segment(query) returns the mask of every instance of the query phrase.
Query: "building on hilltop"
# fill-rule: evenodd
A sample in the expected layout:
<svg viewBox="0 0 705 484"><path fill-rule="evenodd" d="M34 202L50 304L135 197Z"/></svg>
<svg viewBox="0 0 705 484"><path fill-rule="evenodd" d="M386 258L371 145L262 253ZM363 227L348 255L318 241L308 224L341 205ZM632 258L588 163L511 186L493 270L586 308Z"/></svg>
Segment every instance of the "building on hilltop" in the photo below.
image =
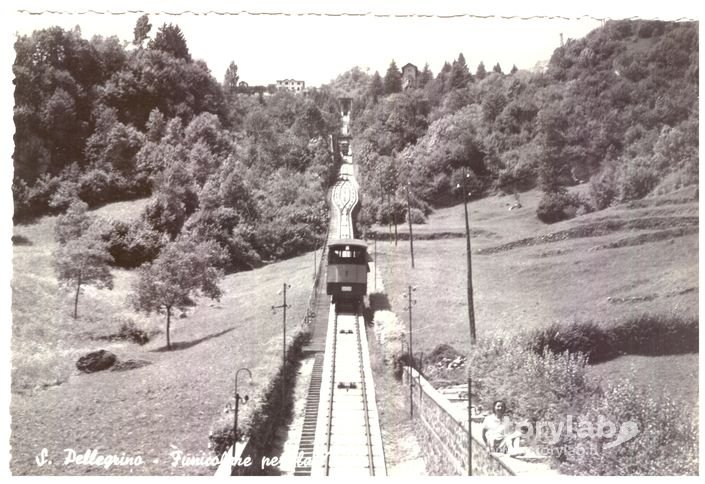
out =
<svg viewBox="0 0 705 484"><path fill-rule="evenodd" d="M305 82L303 81L291 79L285 79L283 80L277 80L276 85L278 90L286 90L294 92L301 92L305 91Z"/></svg>
<svg viewBox="0 0 705 484"><path fill-rule="evenodd" d="M417 87L418 69L414 64L408 63L401 68L402 77L402 88L405 89L413 88Z"/></svg>

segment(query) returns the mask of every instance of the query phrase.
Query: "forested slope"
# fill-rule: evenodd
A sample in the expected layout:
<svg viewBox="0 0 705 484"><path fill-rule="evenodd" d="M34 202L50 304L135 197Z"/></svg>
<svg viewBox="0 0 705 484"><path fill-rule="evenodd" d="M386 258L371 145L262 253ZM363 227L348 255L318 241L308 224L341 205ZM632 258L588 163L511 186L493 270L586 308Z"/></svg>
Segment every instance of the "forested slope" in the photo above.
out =
<svg viewBox="0 0 705 484"><path fill-rule="evenodd" d="M110 222L103 235L117 264L128 267L154 259L165 244L182 236L217 241L227 253L227 269L250 268L264 261L293 256L320 244L328 220L324 194L335 173L335 160L330 149L330 134L338 132L339 118L337 103L329 91L312 89L306 97L281 91L269 96L253 96L239 89L237 65L232 62L222 84L215 80L204 61L192 59L180 27L166 23L147 41L151 27L146 16L136 23L134 43L127 45L114 37L83 39L79 28L69 31L54 26L16 39L15 86L14 217L16 224L46 214L64 211L77 198L91 206L138 197L151 197L138 220L130 223Z"/></svg>
<svg viewBox="0 0 705 484"><path fill-rule="evenodd" d="M488 73L481 59L473 75L462 53L434 77L427 66L418 74L418 88L402 90L399 67L393 61L385 75L367 75L356 69L343 75L332 84L356 95L354 104L355 158L362 166L362 184L367 202L362 215L367 222L385 222L394 211L398 220L404 220L406 199L405 186L410 182L412 206L427 214L430 206L443 206L460 200L457 189L463 170L467 170L468 187L473 197L499 190L510 193L538 185L546 194L537 215L548 223L582 212L602 209L613 203L641 198L654 191L665 192L698 182L698 24L643 21L611 21L581 39L571 39L555 50L546 69L504 72L498 63ZM564 187L590 181L590 196L568 196Z"/></svg>

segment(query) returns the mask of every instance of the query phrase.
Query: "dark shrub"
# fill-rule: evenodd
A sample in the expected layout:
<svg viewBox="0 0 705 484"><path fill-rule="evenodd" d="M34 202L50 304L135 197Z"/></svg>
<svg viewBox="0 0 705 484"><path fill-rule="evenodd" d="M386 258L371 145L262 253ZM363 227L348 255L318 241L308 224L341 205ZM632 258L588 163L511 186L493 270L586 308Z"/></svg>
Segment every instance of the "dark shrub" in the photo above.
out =
<svg viewBox="0 0 705 484"><path fill-rule="evenodd" d="M371 292L368 297L369 299L369 305L372 312L383 310L390 310L391 306L388 297L386 293L375 292Z"/></svg>
<svg viewBox="0 0 705 484"><path fill-rule="evenodd" d="M406 212L407 210L406 203L399 200L393 200L390 204L385 197L385 203L379 206L377 218L379 223L383 225L396 222L398 224L403 223L406 219Z"/></svg>
<svg viewBox="0 0 705 484"><path fill-rule="evenodd" d="M580 203L575 197L563 192L556 192L552 193L545 193L537 208L537 216L543 223L554 223L574 217Z"/></svg>
<svg viewBox="0 0 705 484"><path fill-rule="evenodd" d="M436 364L444 359L448 359L452 360L462 355L456 349L451 346L447 344L438 344L431 352L425 360L430 364Z"/></svg>
<svg viewBox="0 0 705 484"><path fill-rule="evenodd" d="M103 236L108 243L108 249L114 260L114 265L123 268L135 268L146 262L150 262L157 257L164 243L160 234L149 227L143 221L139 220L132 224L120 221L111 221L108 230Z"/></svg>
<svg viewBox="0 0 705 484"><path fill-rule="evenodd" d="M649 159L642 157L637 157L626 162L621 165L618 175L618 181L619 197L620 201L627 201L642 198L654 189L658 183L660 176L657 169L651 165Z"/></svg>
<svg viewBox="0 0 705 484"><path fill-rule="evenodd" d="M617 39L622 39L632 35L634 22L629 20L620 20L616 21L612 21L610 26L611 28L612 38Z"/></svg>
<svg viewBox="0 0 705 484"><path fill-rule="evenodd" d="M12 243L13 247L15 245L19 246L24 245L32 245L32 243L27 237L20 235L13 235L11 238Z"/></svg>
<svg viewBox="0 0 705 484"><path fill-rule="evenodd" d="M651 356L698 352L698 343L699 325L697 319L646 313L632 317L608 329L593 322L577 322L563 325L555 323L545 328L536 330L529 334L526 341L529 348L540 355L547 350L556 353L562 353L566 351L585 354L591 364L607 361L622 354L653 355Z"/></svg>
<svg viewBox="0 0 705 484"><path fill-rule="evenodd" d="M150 340L150 336L147 332L143 330L138 328L134 322L130 320L125 320L127 321L123 321L118 332L118 338L134 342L142 345L146 344Z"/></svg>
<svg viewBox="0 0 705 484"><path fill-rule="evenodd" d="M22 180L16 179L12 186L15 212L14 217L15 222L26 222L43 215L58 212L58 210L50 206L50 201L61 185L62 181L57 177L52 177L46 174L35 181L34 185L30 187Z"/></svg>
<svg viewBox="0 0 705 484"><path fill-rule="evenodd" d="M593 204L598 211L609 207L616 198L618 194L617 180L616 179L614 170L606 170L598 175L593 176L590 180L590 194Z"/></svg>
<svg viewBox="0 0 705 484"><path fill-rule="evenodd" d="M589 363L596 363L609 360L617 356L621 348L612 341L609 333L593 322L580 322L571 324L561 325L555 323L546 328L536 330L529 335L528 342L529 347L537 353L542 354L547 350L558 354L568 351L572 353L582 353L587 356Z"/></svg>
<svg viewBox="0 0 705 484"><path fill-rule="evenodd" d="M639 22L638 30L637 33L640 38L649 38L653 35L654 31L654 23L646 21L644 22Z"/></svg>
<svg viewBox="0 0 705 484"><path fill-rule="evenodd" d="M422 211L420 209L416 208L411 208L410 212L412 225L413 224L424 224L427 222L426 217Z"/></svg>

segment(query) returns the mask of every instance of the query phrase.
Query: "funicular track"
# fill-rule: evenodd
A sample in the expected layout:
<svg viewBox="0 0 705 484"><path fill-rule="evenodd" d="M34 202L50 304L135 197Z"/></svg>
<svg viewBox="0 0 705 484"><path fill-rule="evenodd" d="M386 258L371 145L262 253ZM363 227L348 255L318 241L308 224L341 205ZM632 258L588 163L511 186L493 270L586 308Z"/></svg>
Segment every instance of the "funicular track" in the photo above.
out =
<svg viewBox="0 0 705 484"><path fill-rule="evenodd" d="M314 366L314 374L309 389L304 426L299 448L299 456L304 457L301 465L297 465L295 475L330 476L364 476L387 475L369 359L367 340L361 302L340 302L330 304L324 355L317 354ZM349 130L349 117L344 114L342 134L346 144L338 179L331 192L332 217L329 233L331 238L354 239L353 212L359 201L358 189L352 157L348 151L350 141Z"/></svg>
<svg viewBox="0 0 705 484"><path fill-rule="evenodd" d="M331 358L332 368L328 385L326 416L325 455L325 475L376 475L375 450L373 443L373 428L371 424L368 389L364 368L362 338L361 334L364 330L364 320L358 307L338 307L334 312L331 335L333 337Z"/></svg>

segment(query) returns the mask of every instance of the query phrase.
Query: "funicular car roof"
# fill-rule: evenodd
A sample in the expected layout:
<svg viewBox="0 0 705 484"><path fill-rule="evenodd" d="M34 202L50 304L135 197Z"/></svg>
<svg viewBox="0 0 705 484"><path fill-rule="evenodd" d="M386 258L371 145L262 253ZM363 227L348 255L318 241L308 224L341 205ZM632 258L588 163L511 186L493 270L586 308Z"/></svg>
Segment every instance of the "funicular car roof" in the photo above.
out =
<svg viewBox="0 0 705 484"><path fill-rule="evenodd" d="M328 247L346 246L359 247L366 248L367 246L366 242L362 240L358 239L334 239L328 243Z"/></svg>

